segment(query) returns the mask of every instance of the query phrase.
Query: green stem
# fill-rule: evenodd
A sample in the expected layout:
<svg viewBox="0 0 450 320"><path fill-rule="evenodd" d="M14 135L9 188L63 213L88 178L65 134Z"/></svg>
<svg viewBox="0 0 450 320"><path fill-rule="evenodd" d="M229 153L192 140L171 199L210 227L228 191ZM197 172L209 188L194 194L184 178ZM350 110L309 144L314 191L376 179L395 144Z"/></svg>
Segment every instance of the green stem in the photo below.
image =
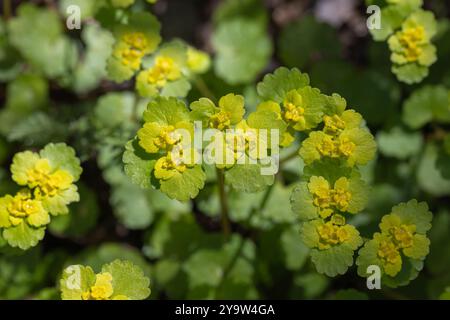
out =
<svg viewBox="0 0 450 320"><path fill-rule="evenodd" d="M224 270L221 280L217 287L218 290L221 287L228 275L230 273L242 252L245 242L245 238L241 237L239 246L231 259L229 264L228 264ZM257 208L253 208L251 212L247 218L244 223L246 225L250 224L253 217L257 212L261 212L261 211L265 206L272 192L275 183L268 188L267 189L260 204ZM216 294L218 291L217 289Z"/></svg>
<svg viewBox="0 0 450 320"><path fill-rule="evenodd" d="M3 7L4 19L5 21L9 20L12 14L11 0L3 0Z"/></svg>
<svg viewBox="0 0 450 320"><path fill-rule="evenodd" d="M226 237L228 237L231 231L230 223L229 218L227 197L225 187L225 180L224 173L223 169L220 169L216 168L217 177L218 181L219 192L219 196L221 208L221 219L222 229L225 236Z"/></svg>
<svg viewBox="0 0 450 320"><path fill-rule="evenodd" d="M196 77L195 78L194 83L196 87L203 96L208 98L214 102L217 102L217 99L214 94L209 88L203 79L199 76L198 76Z"/></svg>
<svg viewBox="0 0 450 320"><path fill-rule="evenodd" d="M285 163L297 157L298 155L299 157L299 149L296 149L296 150L287 156L280 160L280 166Z"/></svg>

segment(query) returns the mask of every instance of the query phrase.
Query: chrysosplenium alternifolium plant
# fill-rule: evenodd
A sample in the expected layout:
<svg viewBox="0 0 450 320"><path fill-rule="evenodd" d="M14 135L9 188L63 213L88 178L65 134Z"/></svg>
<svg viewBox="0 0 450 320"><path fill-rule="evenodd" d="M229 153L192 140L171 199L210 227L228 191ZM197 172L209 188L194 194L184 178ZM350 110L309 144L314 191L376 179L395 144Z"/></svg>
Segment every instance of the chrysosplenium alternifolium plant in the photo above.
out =
<svg viewBox="0 0 450 320"><path fill-rule="evenodd" d="M433 13L429 11L425 11L421 9L423 2L422 0L386 0L386 6L382 8L381 15L381 29L372 29L371 32L376 41L383 41L387 40L391 53L392 70L400 81L410 84L421 82L429 73L428 68L437 61L436 48L432 43L433 38L437 32L437 23ZM374 0L366 0L367 4L373 4Z"/></svg>
<svg viewBox="0 0 450 320"><path fill-rule="evenodd" d="M139 12L130 15L128 23L117 26L114 31L115 42L112 54L108 61L107 68L109 78L117 82L123 82L130 79L137 74L136 81L136 89L140 96L145 97L166 96L185 97L191 88L189 80L199 73L203 73L209 68L210 60L207 54L192 47L179 40L175 40L158 47L161 41L159 33L160 25L156 18L150 13Z"/></svg>
<svg viewBox="0 0 450 320"><path fill-rule="evenodd" d="M149 288L150 281L139 267L128 261L116 260L108 264L103 265L99 273L95 273L91 267L80 265L72 265L64 269L62 277L60 281L61 297L64 300L142 300L147 298L151 292Z"/></svg>
<svg viewBox="0 0 450 320"><path fill-rule="evenodd" d="M38 153L28 151L17 153L14 157L11 167L12 179L22 188L14 195L7 195L0 198L0 230L4 239L12 246L25 250L36 245L44 237L46 226L51 222L51 216L69 214L67 205L80 200L75 182L79 179L82 169L73 149L62 143L56 144L50 143Z"/></svg>
<svg viewBox="0 0 450 320"><path fill-rule="evenodd" d="M413 200L395 207L391 215L385 216L380 226L382 233L374 235L374 239L365 243L356 227L350 223L352 216L364 210L370 195L369 187L361 176L359 169L375 157L376 144L361 115L347 106L345 99L337 94L330 96L322 94L319 89L310 86L309 77L297 69L287 69L282 67L265 77L257 87L261 102L254 111L245 116L244 98L231 93L219 99L217 104L206 97L194 102L188 108L182 99L159 97L150 102L143 116L144 123L134 139L127 144L123 159L126 172L134 182L143 187L153 187L162 191L172 198L184 201L196 197L205 184L207 163L181 161L180 150L191 155L216 154L222 149L225 156L231 153L230 162L212 164L218 170L218 178L237 191L252 192L260 191L273 184L275 173L266 174L261 170L265 164L255 151L265 148L268 154L278 156L278 147L287 147L302 135L306 137L300 142L299 154L305 164L301 180L293 191L291 198L292 210L297 214L300 221L300 235L302 240L311 250L312 260L319 272L331 276L343 274L353 265L355 252L364 245L358 260L358 271L361 276L367 276L367 266L374 264L380 267L387 285L395 286L407 283L416 276L428 251L429 241L424 233L429 229L431 217L426 204ZM200 143L200 148L194 148L193 136L195 121L200 121L200 128L215 130L213 142L226 142L206 146ZM227 144L226 133L232 129L241 129L241 135L251 129L256 130L254 145L248 135L242 140L243 146L239 151L235 140ZM271 129L277 131L277 136L269 135L260 140L261 129ZM240 159L253 159L256 163L239 162ZM177 129L185 129L188 135L177 134Z"/></svg>

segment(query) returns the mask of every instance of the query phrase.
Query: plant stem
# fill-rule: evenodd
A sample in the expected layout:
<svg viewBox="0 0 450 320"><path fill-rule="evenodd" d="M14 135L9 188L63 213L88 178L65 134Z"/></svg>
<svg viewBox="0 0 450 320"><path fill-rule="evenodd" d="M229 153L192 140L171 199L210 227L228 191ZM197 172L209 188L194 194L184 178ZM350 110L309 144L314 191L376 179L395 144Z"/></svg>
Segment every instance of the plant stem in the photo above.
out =
<svg viewBox="0 0 450 320"><path fill-rule="evenodd" d="M218 290L222 285L227 277L229 273L233 268L239 257L240 256L244 246L245 242L245 238L241 237L239 246L231 259L229 263L224 270L221 280L217 287ZM275 184L275 183L268 188L267 189L260 204L257 208L253 208L249 215L245 221L244 224L249 224L256 213L261 211L265 206L269 198ZM217 290L216 293L217 295Z"/></svg>
<svg viewBox="0 0 450 320"><path fill-rule="evenodd" d="M3 6L4 20L6 21L10 19L12 12L11 4L11 0L3 0Z"/></svg>
<svg viewBox="0 0 450 320"><path fill-rule="evenodd" d="M299 157L298 151L299 153L299 149L296 149L296 150L287 156L280 160L280 165L285 163L297 157L298 155Z"/></svg>
<svg viewBox="0 0 450 320"><path fill-rule="evenodd" d="M226 192L225 187L225 182L224 173L223 169L220 169L216 168L217 178L218 180L219 194L221 209L221 219L222 229L224 234L227 239L229 235L231 230L230 225L230 223L228 215L228 205Z"/></svg>
<svg viewBox="0 0 450 320"><path fill-rule="evenodd" d="M196 87L203 96L208 98L214 102L217 102L217 99L214 94L209 88L205 82L200 76L196 76L194 82L194 83Z"/></svg>

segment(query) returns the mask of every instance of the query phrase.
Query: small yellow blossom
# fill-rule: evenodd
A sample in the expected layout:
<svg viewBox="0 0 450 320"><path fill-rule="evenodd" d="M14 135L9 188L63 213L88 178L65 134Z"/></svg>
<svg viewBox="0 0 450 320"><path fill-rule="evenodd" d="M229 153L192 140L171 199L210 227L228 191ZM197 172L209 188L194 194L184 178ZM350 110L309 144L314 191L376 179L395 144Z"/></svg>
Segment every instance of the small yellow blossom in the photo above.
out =
<svg viewBox="0 0 450 320"><path fill-rule="evenodd" d="M209 118L209 127L211 128L215 128L219 130L223 130L229 128L231 124L231 113L224 110L220 110L220 111L216 113Z"/></svg>
<svg viewBox="0 0 450 320"><path fill-rule="evenodd" d="M48 213L44 208L41 201L34 199L30 190L28 189L23 189L13 197L8 195L4 197L0 198L0 227L5 227L5 228L18 225L25 221L30 225L38 227L50 223L50 218Z"/></svg>
<svg viewBox="0 0 450 320"><path fill-rule="evenodd" d="M163 127L157 137L153 139L153 143L160 149L168 149L169 147L174 145L180 141L181 137L174 132L175 128L174 126L168 125L170 126Z"/></svg>
<svg viewBox="0 0 450 320"><path fill-rule="evenodd" d="M50 164L48 160L43 158L38 160L33 167L29 169L26 174L30 188L35 188L34 193L37 198L44 197L52 197L58 194L59 191L64 190L70 187L73 182L73 178L70 173L64 170L57 170L52 173Z"/></svg>
<svg viewBox="0 0 450 320"><path fill-rule="evenodd" d="M405 57L408 62L414 62L418 60L423 50L421 46L426 37L425 30L423 26L417 26L415 27L411 27L404 30L398 32L397 35L399 41L403 48L403 53Z"/></svg>
<svg viewBox="0 0 450 320"><path fill-rule="evenodd" d="M324 125L324 129L323 131L328 134L334 135L345 129L345 124L344 120L342 120L340 116L336 115L330 116L326 115L323 117Z"/></svg>
<svg viewBox="0 0 450 320"><path fill-rule="evenodd" d="M327 222L322 224L317 227L317 231L319 235L320 241L318 245L318 249L327 249L334 245L342 243L349 239L350 235L344 226L335 225L331 222Z"/></svg>
<svg viewBox="0 0 450 320"><path fill-rule="evenodd" d="M305 115L304 117L305 111L303 104L303 99L301 95L294 91L290 91L287 95L286 99L283 101L284 111L282 115L286 122L291 123L295 126L299 128L305 128L306 124Z"/></svg>
<svg viewBox="0 0 450 320"><path fill-rule="evenodd" d="M144 55L142 51L131 48L123 48L123 49L119 51L119 56L121 57L121 61L123 65L127 66L134 70L135 70L139 69L141 64L141 60Z"/></svg>
<svg viewBox="0 0 450 320"><path fill-rule="evenodd" d="M176 161L172 158L171 154L166 155L168 156L164 156L157 160L155 164L154 171L155 177L159 179L167 180L173 177L178 174L185 172L187 169L188 165L180 161Z"/></svg>
<svg viewBox="0 0 450 320"><path fill-rule="evenodd" d="M172 58L163 56L158 56L155 60L154 65L148 71L147 81L152 84L160 88L164 87L168 81L174 81L180 79L182 75L180 68Z"/></svg>
<svg viewBox="0 0 450 320"><path fill-rule="evenodd" d="M400 226L394 227L391 229L391 233L395 241L400 248L407 248L412 246L413 244L413 236L414 234L416 229L415 225L402 225Z"/></svg>
<svg viewBox="0 0 450 320"><path fill-rule="evenodd" d="M323 138L317 146L316 148L322 156L331 157L336 157L336 149L335 142L332 137L327 135L323 137Z"/></svg>
<svg viewBox="0 0 450 320"><path fill-rule="evenodd" d="M327 180L322 177L313 176L308 184L308 188L313 195L313 204L320 209L320 214L322 218L326 218L334 212L333 208L343 212L347 211L350 202L352 197L351 193L349 191L349 180L344 177L339 178L335 183L333 189L329 184Z"/></svg>
<svg viewBox="0 0 450 320"><path fill-rule="evenodd" d="M95 282L93 286L89 288L89 290L82 293L82 299L85 300L128 300L128 297L121 295L113 296L114 291L112 282L113 278L109 272L104 272L96 275Z"/></svg>
<svg viewBox="0 0 450 320"><path fill-rule="evenodd" d="M141 32L132 32L130 33L124 34L122 37L122 41L129 45L132 48L141 51L145 51L145 50L148 46L148 41L145 35Z"/></svg>
<svg viewBox="0 0 450 320"><path fill-rule="evenodd" d="M378 256L381 260L383 264L383 268L388 275L395 276L401 269L402 263L402 259L400 253L398 249L394 243L388 239L384 239L380 241L377 253Z"/></svg>

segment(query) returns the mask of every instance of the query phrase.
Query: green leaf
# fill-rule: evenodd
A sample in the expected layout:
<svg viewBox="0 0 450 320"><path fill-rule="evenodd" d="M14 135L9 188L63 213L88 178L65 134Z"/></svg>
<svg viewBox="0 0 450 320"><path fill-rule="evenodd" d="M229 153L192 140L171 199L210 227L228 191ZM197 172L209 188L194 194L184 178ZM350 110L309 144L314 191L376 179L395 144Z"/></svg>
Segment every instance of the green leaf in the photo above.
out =
<svg viewBox="0 0 450 320"><path fill-rule="evenodd" d="M322 250L312 249L311 254L311 258L318 272L326 275L332 277L339 275L345 274L349 267L353 265L353 250L345 246L338 246L332 248L328 250L320 251Z"/></svg>
<svg viewBox="0 0 450 320"><path fill-rule="evenodd" d="M285 259L285 264L287 269L295 271L296 270L300 270L305 264L309 256L310 250L306 245L304 245L298 232L298 228L294 225L294 226L287 228L282 234L280 240L282 248L284 253Z"/></svg>
<svg viewBox="0 0 450 320"><path fill-rule="evenodd" d="M71 237L79 237L85 235L95 227L99 213L99 208L95 194L93 190L81 184L79 190L82 201L70 205L69 214L53 217L49 227L50 232L57 235L63 235Z"/></svg>
<svg viewBox="0 0 450 320"><path fill-rule="evenodd" d="M91 246L82 251L80 254L73 256L69 259L68 263L76 264L78 263L91 266L95 272L100 272L103 265L111 262L117 259L129 261L143 270L145 275L149 278L150 272L150 266L144 258L139 250L129 245L121 243L114 243L106 242L98 246Z"/></svg>
<svg viewBox="0 0 450 320"><path fill-rule="evenodd" d="M422 150L423 140L421 133L411 132L406 132L399 127L395 127L389 132L382 131L378 133L377 137L378 147L381 153L387 156L394 157L398 159L406 159L413 156L418 154Z"/></svg>
<svg viewBox="0 0 450 320"><path fill-rule="evenodd" d="M198 195L199 190L203 189L206 178L206 175L200 166L197 165L192 168L188 168L187 170L182 173L175 176L167 180L160 180L160 189L171 198L181 201L187 201L194 198Z"/></svg>
<svg viewBox="0 0 450 320"><path fill-rule="evenodd" d="M104 0L91 1L89 0L60 0L59 3L59 12L66 17L70 16L71 11L68 12L68 7L74 5L80 7L81 16L81 20L86 20L93 17L95 15L99 8L106 4ZM85 26L89 27L90 25Z"/></svg>
<svg viewBox="0 0 450 320"><path fill-rule="evenodd" d="M111 50L114 39L112 35L109 31L103 29L97 25L89 24L83 28L81 36L86 47L83 59L78 62L72 75L69 81L75 92L80 93L84 93L97 87L101 80L106 77L106 63L107 59L111 54ZM86 14L84 11L82 15Z"/></svg>
<svg viewBox="0 0 450 320"><path fill-rule="evenodd" d="M407 64L403 65L393 65L391 71L396 75L398 80L406 83L411 85L412 84L419 83L428 76L429 72L428 67L423 66L416 64Z"/></svg>
<svg viewBox="0 0 450 320"><path fill-rule="evenodd" d="M12 108L21 115L30 113L35 110L45 107L48 101L48 82L43 78L41 76L29 73L25 73L20 75L8 84L7 89L7 99L6 108Z"/></svg>
<svg viewBox="0 0 450 320"><path fill-rule="evenodd" d="M41 112L35 112L17 123L9 132L7 136L9 141L19 141L28 146L43 146L49 141L64 141L67 135L67 127L45 113Z"/></svg>
<svg viewBox="0 0 450 320"><path fill-rule="evenodd" d="M71 265L64 269L62 276L60 280L60 284L61 296L62 300L82 300L82 293L88 291L95 282L95 274L91 267L87 266L77 265Z"/></svg>
<svg viewBox="0 0 450 320"><path fill-rule="evenodd" d="M43 239L45 235L45 227L37 228L32 227L23 221L19 225L7 228L3 230L3 238L7 241L9 245L13 247L17 247L23 250L26 250L37 245L39 241Z"/></svg>
<svg viewBox="0 0 450 320"><path fill-rule="evenodd" d="M213 20L216 25L218 25L224 22L232 20L236 18L242 18L254 21L257 21L261 23L261 25L265 25L267 21L268 16L267 11L264 7L261 0L228 0L221 2L214 12Z"/></svg>
<svg viewBox="0 0 450 320"><path fill-rule="evenodd" d="M273 74L265 75L262 82L258 83L257 87L258 95L264 100L271 100L280 103L284 100L288 92L299 89L305 87L309 85L309 77L306 73L301 73L298 69L294 68L292 69L288 69L284 67L279 67L281 68L276 69Z"/></svg>
<svg viewBox="0 0 450 320"><path fill-rule="evenodd" d="M50 78L55 78L63 75L70 70L74 63L74 59L76 52L76 47L63 33L63 26L56 11L52 10L43 9L31 4L23 4L18 8L18 12L16 17L10 20L9 25L10 41L20 52L25 59L35 68L43 73ZM39 50L34 49L39 46Z"/></svg>
<svg viewBox="0 0 450 320"><path fill-rule="evenodd" d="M233 167L225 172L225 179L226 183L231 185L235 190L243 192L247 192L251 193L261 191L274 183L274 175L264 175L261 173L262 165L258 164L238 164Z"/></svg>
<svg viewBox="0 0 450 320"><path fill-rule="evenodd" d="M278 42L280 58L286 66L291 67L305 68L306 65L318 57L322 60L340 57L341 46L336 33L334 29L328 25L318 22L312 15L306 15L301 19L289 24L282 29Z"/></svg>
<svg viewBox="0 0 450 320"><path fill-rule="evenodd" d="M409 8L407 9L399 5L390 5L381 9L381 29L373 28L369 30L375 41L384 41L396 30L401 27L402 23L407 16L412 12L413 8ZM421 4L419 4L413 9L417 9Z"/></svg>
<svg viewBox="0 0 450 320"><path fill-rule="evenodd" d="M143 118L145 122L155 122L162 125L174 125L179 122L189 119L189 111L183 101L175 98L157 97L149 103L146 110L144 111Z"/></svg>
<svg viewBox="0 0 450 320"><path fill-rule="evenodd" d="M266 66L272 53L272 45L265 30L258 21L246 20L237 18L232 20L221 23L213 33L212 42L216 50L217 54L214 64L215 72L220 77L230 84L251 83Z"/></svg>
<svg viewBox="0 0 450 320"><path fill-rule="evenodd" d="M111 0L111 3L113 7L122 8L126 8L134 4L135 0Z"/></svg>
<svg viewBox="0 0 450 320"><path fill-rule="evenodd" d="M150 294L150 288L149 290L150 281L144 274L140 268L129 261L116 260L102 267L102 272L109 272L113 278L112 282L114 291L113 295L123 295L132 300L142 300L147 298Z"/></svg>
<svg viewBox="0 0 450 320"><path fill-rule="evenodd" d="M152 171L157 159L153 156L145 152L139 145L137 138L128 142L125 147L125 151L123 157L123 161L125 165L124 169L126 174L131 178L132 182L138 185L142 188L148 188L152 185L150 180Z"/></svg>
<svg viewBox="0 0 450 320"><path fill-rule="evenodd" d="M447 89L442 86L425 86L414 92L404 103L403 116L403 120L410 128L417 129L434 120L446 123L450 122L450 102Z"/></svg>
<svg viewBox="0 0 450 320"><path fill-rule="evenodd" d="M79 179L82 172L82 169L80 165L80 160L76 157L75 150L64 143L59 143L55 144L51 143L45 146L45 148L40 151L41 158L48 159L52 168L65 170L71 174L75 182Z"/></svg>
<svg viewBox="0 0 450 320"><path fill-rule="evenodd" d="M190 257L184 264L183 268L189 278L189 286L193 288L204 285L213 286L217 286L220 282L223 276L224 270L224 264L226 257L222 252L209 250L200 250L191 255Z"/></svg>
<svg viewBox="0 0 450 320"><path fill-rule="evenodd" d="M438 150L436 145L429 143L423 152L416 174L418 184L421 189L435 196L442 196L450 194L450 181L443 178L441 173L436 166L436 162L438 155Z"/></svg>
<svg viewBox="0 0 450 320"><path fill-rule="evenodd" d="M114 208L114 213L127 228L132 230L137 229L143 229L149 226L152 222L154 218L154 212L148 197L148 192L158 192L156 191L143 189L136 185L129 182L125 182L115 186L113 186L110 201Z"/></svg>
<svg viewBox="0 0 450 320"><path fill-rule="evenodd" d="M97 102L94 111L94 124L99 131L106 128L110 129L114 129L117 127L124 126L136 116L134 109L136 103L134 94L126 93L110 92L100 97Z"/></svg>

